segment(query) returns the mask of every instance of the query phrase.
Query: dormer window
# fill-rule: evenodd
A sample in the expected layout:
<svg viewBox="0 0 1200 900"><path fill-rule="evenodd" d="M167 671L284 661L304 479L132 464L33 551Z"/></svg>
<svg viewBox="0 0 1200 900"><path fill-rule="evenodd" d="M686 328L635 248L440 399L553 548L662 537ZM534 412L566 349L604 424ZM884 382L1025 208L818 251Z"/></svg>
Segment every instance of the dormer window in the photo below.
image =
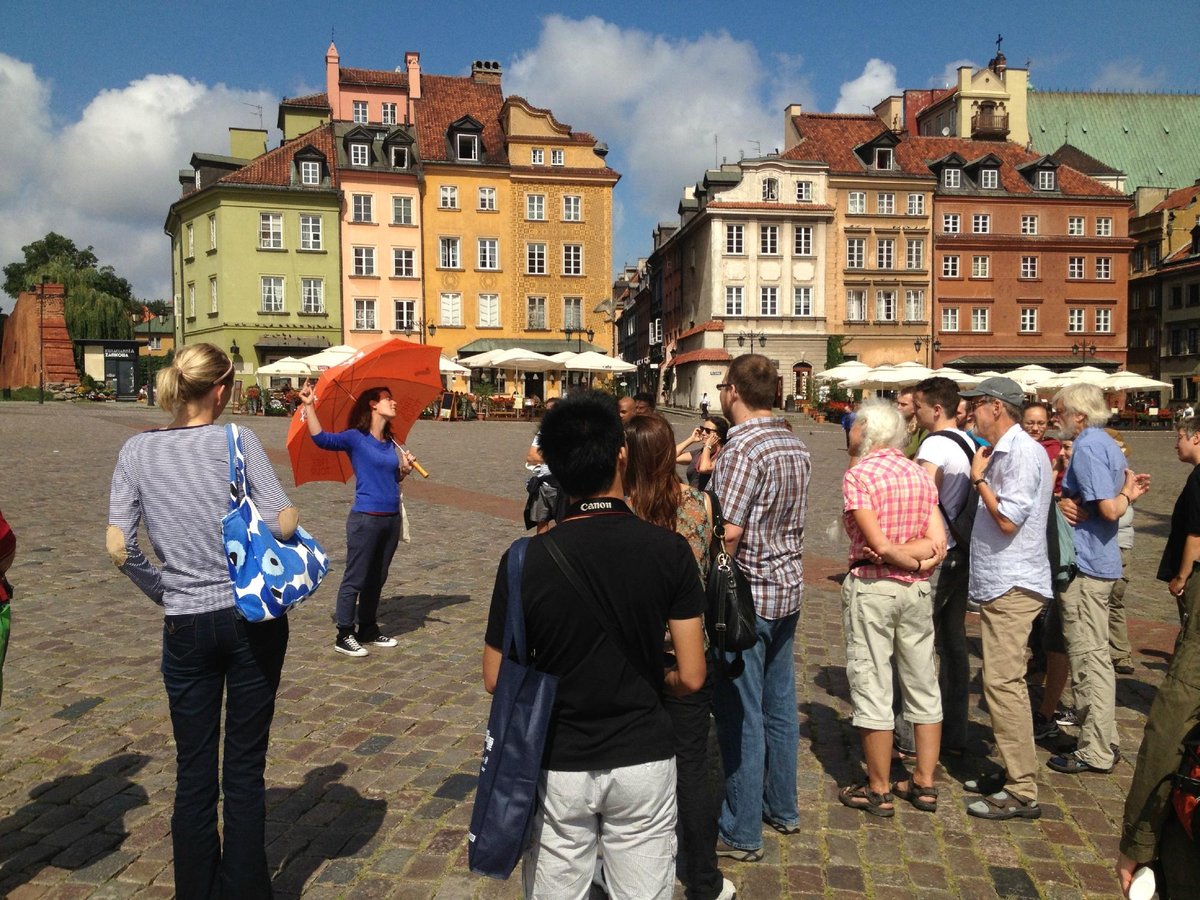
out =
<svg viewBox="0 0 1200 900"><path fill-rule="evenodd" d="M961 187L961 169L952 167L943 169L942 176L942 187L952 189Z"/></svg>
<svg viewBox="0 0 1200 900"><path fill-rule="evenodd" d="M359 124L366 124L368 121L368 105L366 100L353 100L352 121Z"/></svg>
<svg viewBox="0 0 1200 900"><path fill-rule="evenodd" d="M293 160L294 167L293 180L303 186L312 187L318 187L323 184L328 175L327 161L324 154L311 145L307 145L295 153Z"/></svg>
<svg viewBox="0 0 1200 900"><path fill-rule="evenodd" d="M878 170L891 170L893 167L894 153L892 148L875 148L875 168Z"/></svg>
<svg viewBox="0 0 1200 900"><path fill-rule="evenodd" d="M352 143L349 148L350 162L352 166L365 167L369 165L370 159L370 146L365 143Z"/></svg>
<svg viewBox="0 0 1200 900"><path fill-rule="evenodd" d="M1037 180L1036 182L1037 190L1044 191L1052 191L1056 190L1056 172L1052 169L1042 169L1037 171Z"/></svg>
<svg viewBox="0 0 1200 900"><path fill-rule="evenodd" d="M391 165L394 168L407 168L409 164L409 155L407 147L390 147Z"/></svg>
<svg viewBox="0 0 1200 900"><path fill-rule="evenodd" d="M999 173L997 169L991 168L985 168L980 171L980 179L979 184L982 189L995 189L999 187Z"/></svg>
<svg viewBox="0 0 1200 900"><path fill-rule="evenodd" d="M461 161L478 161L479 157L479 138L475 135L470 135L460 134L456 136L455 148L457 158Z"/></svg>
<svg viewBox="0 0 1200 900"><path fill-rule="evenodd" d="M766 178L762 183L762 192L761 196L763 201L778 201L779 197L779 183L777 178Z"/></svg>
<svg viewBox="0 0 1200 900"><path fill-rule="evenodd" d="M300 163L301 184L312 186L319 185L321 180L321 166L319 162L312 160L305 160Z"/></svg>

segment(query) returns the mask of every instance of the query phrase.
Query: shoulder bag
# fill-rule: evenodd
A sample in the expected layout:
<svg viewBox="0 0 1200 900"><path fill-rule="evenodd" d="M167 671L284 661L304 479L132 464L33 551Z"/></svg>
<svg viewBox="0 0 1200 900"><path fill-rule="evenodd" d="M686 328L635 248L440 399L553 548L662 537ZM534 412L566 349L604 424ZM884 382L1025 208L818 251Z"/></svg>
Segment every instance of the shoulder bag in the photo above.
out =
<svg viewBox="0 0 1200 900"><path fill-rule="evenodd" d="M510 548L507 566L507 611L500 667L493 696L468 838L468 864L472 873L507 880L528 845L537 807L543 753L558 685L558 677L537 670L527 662L527 647L520 585L529 538L520 538Z"/></svg>
<svg viewBox="0 0 1200 900"><path fill-rule="evenodd" d="M255 504L246 491L244 450L238 425L226 425L230 471L230 510L222 520L222 536L237 609L240 615L249 622L260 622L279 618L314 592L328 572L329 560L324 550L306 530L298 526L293 536L285 541L278 540L271 534Z"/></svg>
<svg viewBox="0 0 1200 900"><path fill-rule="evenodd" d="M727 652L737 652L739 656L726 673L734 678L742 671L740 653L753 647L757 641L755 608L749 582L732 556L724 548L725 524L719 500L714 491L705 491L712 503L713 532L709 550L710 566L706 587L707 601L705 624L711 643L719 652L719 659L723 661Z"/></svg>

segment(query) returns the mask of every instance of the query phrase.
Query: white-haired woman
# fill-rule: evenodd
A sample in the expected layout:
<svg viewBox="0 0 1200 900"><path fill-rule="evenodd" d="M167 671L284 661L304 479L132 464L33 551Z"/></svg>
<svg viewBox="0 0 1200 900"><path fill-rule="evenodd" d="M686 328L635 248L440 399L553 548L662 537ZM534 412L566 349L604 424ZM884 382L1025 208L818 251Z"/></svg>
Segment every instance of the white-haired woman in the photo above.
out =
<svg viewBox="0 0 1200 900"><path fill-rule="evenodd" d="M236 614L220 524L230 507L229 448L225 429L215 424L230 396L234 378L233 361L212 344L186 346L156 378L159 405L174 416L169 426L130 437L121 450L112 481L106 546L113 561L149 598L164 608L162 672L169 703L177 758L177 783L171 824L176 897L270 897L271 886L265 851L265 757L288 636L287 618L251 624ZM259 440L250 429L241 429L246 465L246 488L275 537L290 538L299 515L286 497ZM143 518L161 568L148 561L138 544L138 527ZM219 795L224 794L223 844L216 825ZM220 746L222 710L225 716L224 749Z"/></svg>
<svg viewBox="0 0 1200 900"><path fill-rule="evenodd" d="M942 708L934 661L934 627L929 575L945 556L946 541L935 482L920 465L906 458L903 449L910 437L901 413L887 401L873 400L861 404L850 432L850 453L859 460L843 477L844 522L851 541L849 567L842 591L847 670L855 726L859 728L867 769L867 782L845 787L838 796L845 805L883 818L894 815L894 795L925 811L936 811L938 793L933 777L939 754ZM917 760L913 776L889 786L893 723L892 657L896 657L905 719L914 725Z"/></svg>

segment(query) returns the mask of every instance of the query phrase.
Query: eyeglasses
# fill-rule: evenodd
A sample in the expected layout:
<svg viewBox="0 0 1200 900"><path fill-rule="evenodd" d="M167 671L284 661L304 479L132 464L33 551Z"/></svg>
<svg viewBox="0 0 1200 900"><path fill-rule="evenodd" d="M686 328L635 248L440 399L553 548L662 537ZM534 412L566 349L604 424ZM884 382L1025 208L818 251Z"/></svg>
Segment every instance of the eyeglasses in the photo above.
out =
<svg viewBox="0 0 1200 900"><path fill-rule="evenodd" d="M973 412L980 407L991 403L996 398L984 397L980 397L972 402L969 406L969 411Z"/></svg>
<svg viewBox="0 0 1200 900"><path fill-rule="evenodd" d="M713 434L717 434L718 432L717 428L700 427L698 430L704 433Z"/></svg>
<svg viewBox="0 0 1200 900"><path fill-rule="evenodd" d="M727 389L733 386L731 383L719 383L715 386L719 391Z"/></svg>

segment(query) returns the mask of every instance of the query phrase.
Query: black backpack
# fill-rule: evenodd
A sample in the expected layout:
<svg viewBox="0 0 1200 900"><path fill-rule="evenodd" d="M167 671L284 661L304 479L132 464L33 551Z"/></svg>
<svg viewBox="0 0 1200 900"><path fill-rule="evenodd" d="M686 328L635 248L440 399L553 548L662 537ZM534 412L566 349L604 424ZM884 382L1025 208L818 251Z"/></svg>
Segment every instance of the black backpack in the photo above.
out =
<svg viewBox="0 0 1200 900"><path fill-rule="evenodd" d="M962 508L953 519L949 516L939 497L938 505L958 548L965 553L969 553L971 536L976 513L978 492L974 485L968 485L968 491L964 499ZM941 436L951 439L966 454L969 465L973 462L975 451L961 435L949 430L928 433L922 441L922 445L931 438Z"/></svg>
<svg viewBox="0 0 1200 900"><path fill-rule="evenodd" d="M524 520L526 529L534 528L540 523L533 518L533 511L540 498L545 507L551 510L550 519L559 523L566 516L567 498L559 483L551 473L529 477L526 485L528 496L524 511Z"/></svg>

